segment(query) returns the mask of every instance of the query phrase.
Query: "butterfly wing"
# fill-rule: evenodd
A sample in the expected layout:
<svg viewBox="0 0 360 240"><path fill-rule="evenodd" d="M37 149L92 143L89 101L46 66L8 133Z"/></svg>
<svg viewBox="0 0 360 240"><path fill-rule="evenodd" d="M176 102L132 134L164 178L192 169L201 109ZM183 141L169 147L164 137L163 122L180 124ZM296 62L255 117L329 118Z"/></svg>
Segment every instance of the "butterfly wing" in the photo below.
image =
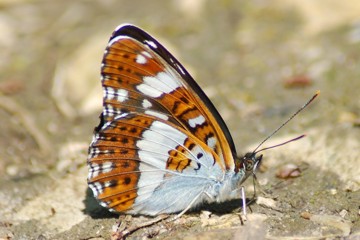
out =
<svg viewBox="0 0 360 240"><path fill-rule="evenodd" d="M160 57L158 60L164 64L164 66L169 66L178 73L177 79L180 79L181 85L185 86L191 98L197 106L200 106L199 109L204 111L203 113L208 119L208 121L216 131L217 137L220 141L225 143L222 147L223 151L225 151L224 156L231 158L236 155L236 149L231 135L224 121L210 100L179 61L170 53L156 40L147 33L135 26L131 25L126 25L123 27L119 27L113 34L112 39L122 35L128 36L142 43ZM230 165L233 163L226 163Z"/></svg>
<svg viewBox="0 0 360 240"><path fill-rule="evenodd" d="M211 102L185 69L162 45L142 30L132 25L124 25L115 30L105 51L101 72L104 95L101 121L95 132L89 151L88 163L89 167L88 184L102 205L119 212L140 213L153 215L164 212L174 212L182 210L201 193L208 190L204 189L210 181L223 176L225 172L234 169L235 148L227 127ZM204 201L200 197L198 202Z"/></svg>

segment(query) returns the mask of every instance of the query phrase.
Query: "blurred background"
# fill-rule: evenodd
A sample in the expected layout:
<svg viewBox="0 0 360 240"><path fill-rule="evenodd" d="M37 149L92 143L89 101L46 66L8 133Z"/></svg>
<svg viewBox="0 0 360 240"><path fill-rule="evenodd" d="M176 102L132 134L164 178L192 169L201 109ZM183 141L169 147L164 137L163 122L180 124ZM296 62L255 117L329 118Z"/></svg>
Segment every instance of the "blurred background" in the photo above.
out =
<svg viewBox="0 0 360 240"><path fill-rule="evenodd" d="M304 163L317 173L305 183L296 185L310 193L312 184L320 188L319 193L331 188L344 193L335 205L343 204L349 212L347 221L360 215L349 210L360 206L352 201L344 203L350 193L360 198L359 144L360 134L360 2L354 0L340 2L335 0L269 1L260 0L214 1L209 0L157 1L75 1L1 0L0 5L0 190L0 238L64 238L68 236L108 238L116 217L109 215L106 221L95 220L98 212L87 203L86 164L87 147L91 140L93 128L98 124L102 101L102 92L100 80L100 65L104 49L112 32L121 23L131 23L137 25L159 40L188 70L214 103L230 129L239 155L252 149L311 97L317 89L322 91L320 97L267 144L269 145L306 133L307 138L266 153L269 158L264 160L264 179L272 179L279 164L289 161L300 165ZM360 231L360 224L358 220L348 226L353 232ZM323 186L318 181L331 175L332 185L325 181ZM342 229L337 236L345 236L348 231ZM280 236L276 231L270 231L270 236ZM273 228L281 230L275 221ZM308 236L300 228L299 233ZM342 209L328 211L333 213Z"/></svg>

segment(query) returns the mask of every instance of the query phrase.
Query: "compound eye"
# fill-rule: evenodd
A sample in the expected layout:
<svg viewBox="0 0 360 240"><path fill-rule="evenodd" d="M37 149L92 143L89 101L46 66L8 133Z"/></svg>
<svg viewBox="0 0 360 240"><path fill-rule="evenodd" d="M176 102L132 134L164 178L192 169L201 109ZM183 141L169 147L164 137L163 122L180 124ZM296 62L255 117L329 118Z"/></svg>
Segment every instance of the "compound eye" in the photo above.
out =
<svg viewBox="0 0 360 240"><path fill-rule="evenodd" d="M253 169L253 165L254 167L253 162L251 159L247 159L249 160L246 160L246 171L252 171Z"/></svg>

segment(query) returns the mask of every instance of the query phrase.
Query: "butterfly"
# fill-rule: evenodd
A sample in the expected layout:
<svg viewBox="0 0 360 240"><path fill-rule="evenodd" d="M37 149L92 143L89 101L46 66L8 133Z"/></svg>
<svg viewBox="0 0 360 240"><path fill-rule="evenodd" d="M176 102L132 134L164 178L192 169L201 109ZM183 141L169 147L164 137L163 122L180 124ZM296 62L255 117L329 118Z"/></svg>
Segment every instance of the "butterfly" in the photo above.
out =
<svg viewBox="0 0 360 240"><path fill-rule="evenodd" d="M235 146L230 133L224 121L210 100L178 60L156 40L143 30L133 25L126 24L118 27L111 36L105 51L101 67L101 78L103 90L103 107L99 125L95 128L93 138L89 148L87 164L89 169L88 184L100 205L119 213L148 215L153 216L166 213L184 212L207 203L217 202L219 203L239 197L239 190L246 179L253 174L263 155L256 156L256 152L249 153L242 157L237 156Z"/></svg>

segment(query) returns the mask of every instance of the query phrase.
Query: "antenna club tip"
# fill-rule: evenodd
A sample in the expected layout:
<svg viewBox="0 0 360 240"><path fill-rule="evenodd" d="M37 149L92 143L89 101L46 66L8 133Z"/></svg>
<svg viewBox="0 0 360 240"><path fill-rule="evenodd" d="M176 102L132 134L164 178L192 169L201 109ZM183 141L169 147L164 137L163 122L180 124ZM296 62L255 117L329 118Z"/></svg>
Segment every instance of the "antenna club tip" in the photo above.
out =
<svg viewBox="0 0 360 240"><path fill-rule="evenodd" d="M317 90L315 94L316 96L320 95L320 92L322 91L318 90Z"/></svg>
<svg viewBox="0 0 360 240"><path fill-rule="evenodd" d="M293 139L294 140L298 140L307 136L306 134L303 134Z"/></svg>

